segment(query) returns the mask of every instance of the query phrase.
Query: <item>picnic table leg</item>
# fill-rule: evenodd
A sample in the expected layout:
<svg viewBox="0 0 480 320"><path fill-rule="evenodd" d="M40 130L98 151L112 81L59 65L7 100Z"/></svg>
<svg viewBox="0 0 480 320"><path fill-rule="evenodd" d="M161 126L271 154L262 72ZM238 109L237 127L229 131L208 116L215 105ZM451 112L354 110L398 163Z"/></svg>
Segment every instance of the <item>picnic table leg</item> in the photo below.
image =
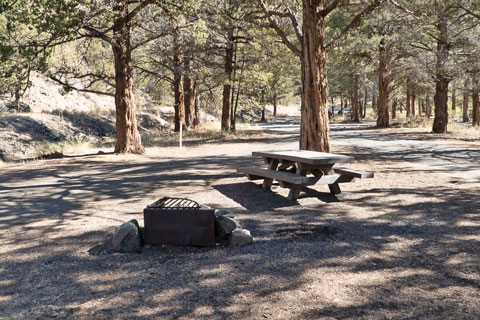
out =
<svg viewBox="0 0 480 320"><path fill-rule="evenodd" d="M341 193L341 191L340 187L338 183L332 183L334 184L329 184L328 186L330 190L330 193L336 195ZM333 168L329 170L328 174L334 174L334 172Z"/></svg>
<svg viewBox="0 0 480 320"><path fill-rule="evenodd" d="M278 166L279 162L279 160L277 159L266 158L264 159L268 166L268 170L276 170ZM273 181L273 179L271 178L265 178L263 183L262 186L263 189L268 190L271 188Z"/></svg>
<svg viewBox="0 0 480 320"><path fill-rule="evenodd" d="M288 199L291 200L295 200L299 198L300 192L302 187L300 186L292 186L290 189L288 196Z"/></svg>
<svg viewBox="0 0 480 320"><path fill-rule="evenodd" d="M288 195L288 199L290 200L294 200L298 199L302 188L303 188L303 185L292 185L291 187L290 185L290 190ZM298 164L297 167L296 174L299 175L306 176L307 172L307 169L305 168L300 164Z"/></svg>

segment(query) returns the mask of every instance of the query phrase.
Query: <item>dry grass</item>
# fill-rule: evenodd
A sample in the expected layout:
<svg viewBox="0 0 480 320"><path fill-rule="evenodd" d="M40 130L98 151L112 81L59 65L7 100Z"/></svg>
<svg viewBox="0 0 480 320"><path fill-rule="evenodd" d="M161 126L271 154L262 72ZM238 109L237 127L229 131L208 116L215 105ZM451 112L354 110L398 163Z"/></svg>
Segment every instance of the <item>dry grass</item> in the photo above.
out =
<svg viewBox="0 0 480 320"><path fill-rule="evenodd" d="M248 124L237 124L237 130L233 132L220 131L220 123L204 123L194 130L186 130L182 132L182 140L185 145L196 145L204 143L209 143L224 142L236 140L245 140L254 138L258 138L266 134L266 132L262 130L252 130ZM174 146L179 144L180 134L179 132L169 132L158 134L154 134L146 132L142 134L142 142L146 147L165 146Z"/></svg>
<svg viewBox="0 0 480 320"><path fill-rule="evenodd" d="M431 119L417 115L415 116L411 116L405 119L401 122L401 127L408 128L431 128L433 123L433 119Z"/></svg>
<svg viewBox="0 0 480 320"><path fill-rule="evenodd" d="M35 153L38 158L56 158L61 157L67 154L75 154L82 153L91 147L89 141L81 139L73 139L59 142L40 142L35 144Z"/></svg>
<svg viewBox="0 0 480 320"><path fill-rule="evenodd" d="M468 126L461 124L455 123L451 125L450 124L449 128L452 134L456 137L463 138L476 139L480 139L480 127L476 127Z"/></svg>

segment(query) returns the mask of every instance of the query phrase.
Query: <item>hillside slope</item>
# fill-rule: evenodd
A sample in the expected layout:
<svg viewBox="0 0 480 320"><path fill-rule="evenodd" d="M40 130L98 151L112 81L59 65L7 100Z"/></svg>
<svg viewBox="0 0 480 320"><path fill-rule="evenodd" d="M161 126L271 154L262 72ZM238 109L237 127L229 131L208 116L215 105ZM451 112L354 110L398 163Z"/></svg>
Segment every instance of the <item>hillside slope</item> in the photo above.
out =
<svg viewBox="0 0 480 320"><path fill-rule="evenodd" d="M100 141L113 140L115 136L115 109L113 97L75 91L64 93L63 88L52 81L39 74L32 74L32 85L20 102L20 112L14 111L11 107L12 96L8 95L0 96L0 160L7 161L27 159L37 157L39 148L44 148L46 144L52 144L66 142L77 144L88 143L95 146ZM157 114L153 114L147 110L138 111L139 131L152 133L167 130L171 127L168 121L174 108L163 108L165 112Z"/></svg>

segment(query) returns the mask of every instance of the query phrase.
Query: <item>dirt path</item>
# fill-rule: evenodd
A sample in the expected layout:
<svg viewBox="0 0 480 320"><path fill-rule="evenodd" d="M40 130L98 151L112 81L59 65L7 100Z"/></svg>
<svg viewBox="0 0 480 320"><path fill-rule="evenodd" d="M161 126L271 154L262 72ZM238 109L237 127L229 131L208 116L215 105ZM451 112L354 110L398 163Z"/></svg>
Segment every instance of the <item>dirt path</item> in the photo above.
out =
<svg viewBox="0 0 480 320"><path fill-rule="evenodd" d="M250 161L250 152L256 150L291 149L297 147L296 134L270 136L248 143L242 141L180 149L174 148L149 149L146 156L91 156L13 165L2 165L0 184L0 312L0 319L72 319L346 319L478 319L480 315L480 212L479 181L454 177L437 165L425 167L423 163L430 149L419 152L415 159L403 154L412 148L373 131L344 129L332 132L334 152L356 155L357 161L352 167L374 171L376 178L343 185L343 194L336 197L329 194L326 186L310 188L296 202L286 200L287 190L274 186L272 192L263 191L259 186L236 174L235 168ZM142 208L164 195L189 197L210 206L232 210L240 221L256 237L253 245L241 248L213 248L153 247L145 249L142 254L113 254L110 247L111 233L114 227L133 218L143 224ZM462 168L471 164L469 158L458 159L454 152L447 152L440 159ZM478 149L462 146L466 154L475 155ZM322 233L324 225L334 232ZM370 142L362 145L364 133ZM441 144L434 152L445 150Z"/></svg>

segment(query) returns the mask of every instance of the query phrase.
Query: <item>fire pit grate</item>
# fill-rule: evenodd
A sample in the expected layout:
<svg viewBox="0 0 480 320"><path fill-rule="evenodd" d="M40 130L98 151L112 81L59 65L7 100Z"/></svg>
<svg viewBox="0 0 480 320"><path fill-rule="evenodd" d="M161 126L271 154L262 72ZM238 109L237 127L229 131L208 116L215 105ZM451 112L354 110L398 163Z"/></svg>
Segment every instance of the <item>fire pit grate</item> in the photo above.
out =
<svg viewBox="0 0 480 320"><path fill-rule="evenodd" d="M145 243L150 244L186 245L195 246L215 246L214 209L207 207L201 205L195 201L189 199L179 198L164 197L145 207L144 211Z"/></svg>
<svg viewBox="0 0 480 320"><path fill-rule="evenodd" d="M189 199L181 198L177 198L165 197L156 201L152 204L147 206L147 208L168 209L176 210L188 208L189 209L200 209L201 205L195 201Z"/></svg>

